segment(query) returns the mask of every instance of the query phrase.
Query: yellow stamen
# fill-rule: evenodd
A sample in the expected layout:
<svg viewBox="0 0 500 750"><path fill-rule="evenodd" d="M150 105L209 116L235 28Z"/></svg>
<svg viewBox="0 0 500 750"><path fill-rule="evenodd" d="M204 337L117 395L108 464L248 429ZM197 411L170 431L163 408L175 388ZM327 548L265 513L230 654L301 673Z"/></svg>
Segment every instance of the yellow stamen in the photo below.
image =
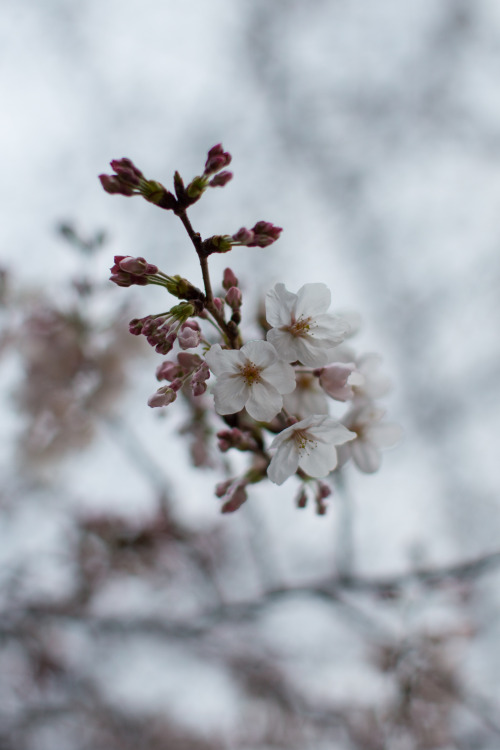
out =
<svg viewBox="0 0 500 750"><path fill-rule="evenodd" d="M252 362L248 360L245 364L240 366L239 368L241 375L245 380L247 385L250 386L257 382L261 382L261 368L260 368Z"/></svg>

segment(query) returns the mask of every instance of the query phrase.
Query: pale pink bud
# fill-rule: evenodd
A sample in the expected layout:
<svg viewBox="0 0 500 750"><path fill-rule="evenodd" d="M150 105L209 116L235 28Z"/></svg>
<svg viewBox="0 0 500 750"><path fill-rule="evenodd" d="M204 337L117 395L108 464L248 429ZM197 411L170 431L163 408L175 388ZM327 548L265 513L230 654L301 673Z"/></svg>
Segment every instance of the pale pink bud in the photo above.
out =
<svg viewBox="0 0 500 750"><path fill-rule="evenodd" d="M238 447L239 444L241 444L243 437L243 433L238 428L234 428L229 430L223 430L217 433L218 443L218 447L221 452L227 452L230 448L234 447Z"/></svg>
<svg viewBox="0 0 500 750"><path fill-rule="evenodd" d="M318 498L323 499L329 497L332 493L332 489L329 485L324 482L318 481L317 486L317 494Z"/></svg>
<svg viewBox="0 0 500 750"><path fill-rule="evenodd" d="M308 499L307 494L305 488L301 488L301 489L296 499L296 506L301 509L305 508L307 505Z"/></svg>
<svg viewBox="0 0 500 750"><path fill-rule="evenodd" d="M205 382L199 381L192 381L191 385L192 389L192 393L195 397L203 395L206 391L207 389L207 385Z"/></svg>
<svg viewBox="0 0 500 750"><path fill-rule="evenodd" d="M233 173L229 171L222 171L213 177L208 183L210 187L223 187L233 178Z"/></svg>
<svg viewBox="0 0 500 750"><path fill-rule="evenodd" d="M228 490L234 480L230 479L223 482L217 484L215 488L215 495L220 498L224 497L224 496Z"/></svg>
<svg viewBox="0 0 500 750"><path fill-rule="evenodd" d="M221 513L230 513L235 511L240 508L243 503L247 500L247 494L245 486L238 485L235 489L231 494L229 498L224 504L221 509Z"/></svg>
<svg viewBox="0 0 500 750"><path fill-rule="evenodd" d="M242 294L240 289L236 286L232 286L227 292L225 299L226 302L231 309L236 310L241 307L242 298Z"/></svg>
<svg viewBox="0 0 500 750"><path fill-rule="evenodd" d="M344 402L349 399L353 398L354 393L348 381L350 376L356 369L355 364L351 363L336 363L322 368L319 380L321 386L333 399Z"/></svg>
<svg viewBox="0 0 500 750"><path fill-rule="evenodd" d="M197 321L192 319L188 319L183 324L182 328L190 328L196 331L200 331L200 327Z"/></svg>
<svg viewBox="0 0 500 750"><path fill-rule="evenodd" d="M223 281L222 285L225 290L229 290L232 287L238 287L238 280L234 273L230 268L226 268L223 273Z"/></svg>
<svg viewBox="0 0 500 750"><path fill-rule="evenodd" d="M144 275L155 275L158 271L158 267L149 263L142 257L134 257L128 256L121 260L118 265L122 271L141 276Z"/></svg>
<svg viewBox="0 0 500 750"><path fill-rule="evenodd" d="M213 298L214 306L215 306L218 312L222 314L223 312L224 307L224 303L222 299L218 297Z"/></svg>
<svg viewBox="0 0 500 750"><path fill-rule="evenodd" d="M177 393L167 386L163 386L154 394L148 399L148 405L153 408L158 407L166 406L173 402L177 397Z"/></svg>
<svg viewBox="0 0 500 750"><path fill-rule="evenodd" d="M175 378L170 384L170 388L175 392L179 391L183 384L183 380L179 378Z"/></svg>
<svg viewBox="0 0 500 750"><path fill-rule="evenodd" d="M201 339L201 333L199 329L195 330L192 328L187 326L183 326L178 336L178 340L180 347L184 350L197 347L200 343Z"/></svg>
<svg viewBox="0 0 500 750"><path fill-rule="evenodd" d="M172 381L180 375L182 371L181 367L177 363L167 360L157 367L156 372L156 377L159 381L163 380Z"/></svg>
<svg viewBox="0 0 500 750"><path fill-rule="evenodd" d="M224 151L221 143L217 144L209 150L206 161L204 174L207 175L213 174L218 171L229 165L232 157L229 153Z"/></svg>
<svg viewBox="0 0 500 750"><path fill-rule="evenodd" d="M194 370L200 366L203 361L199 355L185 352L180 352L177 357L179 363L183 369L187 372Z"/></svg>
<svg viewBox="0 0 500 750"><path fill-rule="evenodd" d="M248 245L254 241L255 237L254 232L244 227L243 227L234 234L232 236L233 241L238 244L244 245Z"/></svg>

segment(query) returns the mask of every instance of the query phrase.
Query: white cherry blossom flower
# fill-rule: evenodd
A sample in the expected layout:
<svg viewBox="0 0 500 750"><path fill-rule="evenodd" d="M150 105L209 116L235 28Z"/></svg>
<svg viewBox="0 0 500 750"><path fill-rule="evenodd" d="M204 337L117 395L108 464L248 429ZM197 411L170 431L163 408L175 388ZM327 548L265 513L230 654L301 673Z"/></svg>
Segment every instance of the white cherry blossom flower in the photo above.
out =
<svg viewBox="0 0 500 750"><path fill-rule="evenodd" d="M316 376L311 373L298 371L296 374L296 387L294 391L283 398L283 406L289 414L299 419L305 418L313 414L328 414L328 403L323 390L320 385Z"/></svg>
<svg viewBox="0 0 500 750"><path fill-rule="evenodd" d="M282 409L283 395L292 392L295 387L295 374L292 366L280 360L276 351L270 343L265 341L250 341L239 350L223 350L219 344L213 345L205 356L207 362L211 370L218 378L214 388L215 408L218 414L224 415L238 412L245 407L250 416L259 421L270 421Z"/></svg>
<svg viewBox="0 0 500 750"><path fill-rule="evenodd" d="M308 475L315 478L321 478L327 476L337 465L336 446L344 443L355 438L356 434L348 430L345 426L335 419L326 415L313 415L287 428L277 435L270 447L270 451L274 453L267 472L270 480L276 484L280 485L300 468Z"/></svg>
<svg viewBox="0 0 500 750"><path fill-rule="evenodd" d="M402 435L402 428L397 423L386 423L381 421L385 414L385 410L378 407L371 403L364 403L348 412L343 419L344 424L355 434L355 439L341 448L339 455L339 463L343 464L351 457L362 473L374 473L381 467L381 454L380 449L392 447L399 441Z"/></svg>
<svg viewBox="0 0 500 750"><path fill-rule="evenodd" d="M382 371L380 373L382 358L378 353L366 353L361 355L357 355L352 348L343 344L337 347L332 353L334 357L332 361L336 364L342 363L347 365L354 363L355 367L357 373L362 376L362 382L357 380L353 383L352 379L349 384L353 386L353 397L357 399L370 400L382 397L388 393L391 389L391 381Z"/></svg>
<svg viewBox="0 0 500 750"><path fill-rule="evenodd" d="M338 316L327 313L331 300L331 293L324 283L304 284L296 294L289 292L281 282L266 294L266 311L267 321L272 327L266 337L276 348L280 357L287 362L299 361L309 367L321 367L332 361L334 356L332 349L343 341L350 328L349 324Z"/></svg>

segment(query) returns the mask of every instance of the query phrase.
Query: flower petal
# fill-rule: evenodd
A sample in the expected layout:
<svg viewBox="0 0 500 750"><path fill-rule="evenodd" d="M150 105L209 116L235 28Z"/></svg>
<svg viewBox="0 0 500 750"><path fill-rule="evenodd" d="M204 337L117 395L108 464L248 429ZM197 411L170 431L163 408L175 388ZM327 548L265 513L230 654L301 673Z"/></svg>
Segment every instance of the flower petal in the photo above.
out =
<svg viewBox="0 0 500 750"><path fill-rule="evenodd" d="M377 449L372 443L358 438L351 444L352 458L360 470L365 473L374 473L380 468L381 462L381 456Z"/></svg>
<svg viewBox="0 0 500 750"><path fill-rule="evenodd" d="M397 423L377 423L365 429L365 435L367 439L376 446L382 448L389 448L394 446L402 438L402 428Z"/></svg>
<svg viewBox="0 0 500 750"><path fill-rule="evenodd" d="M269 479L274 483L280 485L289 477L296 473L299 462L299 456L295 441L293 438L283 440L280 444L270 463L267 472Z"/></svg>
<svg viewBox="0 0 500 750"><path fill-rule="evenodd" d="M218 376L224 373L234 373L238 372L238 365L244 361L240 351L234 350L223 350L219 344L213 344L204 357L205 358L213 374Z"/></svg>
<svg viewBox="0 0 500 750"><path fill-rule="evenodd" d="M235 413L240 411L244 407L249 395L249 387L242 377L223 372L218 378L213 390L215 401L215 409L218 414L223 415Z"/></svg>
<svg viewBox="0 0 500 750"><path fill-rule="evenodd" d="M289 325L291 321L291 314L298 296L286 290L284 283L277 283L274 288L267 293L266 298L266 317L269 324L273 327L279 327L285 325Z"/></svg>
<svg viewBox="0 0 500 750"><path fill-rule="evenodd" d="M293 362L298 359L295 344L296 339L287 331L282 331L277 328L273 328L268 331L266 336L268 341L274 346L280 358L286 362Z"/></svg>
<svg viewBox="0 0 500 750"><path fill-rule="evenodd" d="M260 383L255 383L251 386L248 399L245 404L247 412L256 420L268 422L276 416L282 409L282 397L275 388L271 385L262 382Z"/></svg>
<svg viewBox="0 0 500 750"><path fill-rule="evenodd" d="M304 452L299 459L299 465L310 477L319 478L327 476L337 465L337 456L335 448L332 444L318 443L307 452Z"/></svg>
<svg viewBox="0 0 500 750"><path fill-rule="evenodd" d="M327 286L323 283L310 283L302 286L296 295L297 299L294 312L297 319L302 316L307 317L316 317L318 314L327 312L331 302L331 293Z"/></svg>
<svg viewBox="0 0 500 750"><path fill-rule="evenodd" d="M246 343L240 350L244 357L252 362L259 367L265 368L277 361L277 353L274 347L269 342L261 340L253 340Z"/></svg>
<svg viewBox="0 0 500 750"><path fill-rule="evenodd" d="M292 339L292 344L295 356L287 361L299 360L304 365L308 367L322 367L328 363L328 349L323 347L320 341L315 341L311 336Z"/></svg>
<svg viewBox="0 0 500 750"><path fill-rule="evenodd" d="M265 368L265 369L261 374L262 379L274 386L279 393L284 394L290 393L294 390L296 385L295 372L293 368L288 364L282 361L277 361Z"/></svg>

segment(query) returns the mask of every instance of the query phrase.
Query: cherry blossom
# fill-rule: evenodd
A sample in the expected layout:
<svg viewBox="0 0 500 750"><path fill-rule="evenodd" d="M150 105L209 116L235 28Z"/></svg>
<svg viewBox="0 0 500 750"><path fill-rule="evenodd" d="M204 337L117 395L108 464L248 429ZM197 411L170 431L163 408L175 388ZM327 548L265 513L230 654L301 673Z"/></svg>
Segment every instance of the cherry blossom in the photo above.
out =
<svg viewBox="0 0 500 750"><path fill-rule="evenodd" d="M321 370L319 378L320 384L324 391L335 400L343 402L354 398L355 392L353 388L364 385L364 377L356 368L355 363L345 363L339 362L327 366Z"/></svg>
<svg viewBox="0 0 500 750"><path fill-rule="evenodd" d="M250 341L238 350L223 350L219 344L214 344L206 354L206 360L211 370L218 378L214 387L215 407L218 414L223 415L237 413L245 407L250 416L259 421L270 421L282 408L284 394L290 393L295 387L295 376L293 368L288 364L279 360L277 352L271 344L265 341Z"/></svg>
<svg viewBox="0 0 500 750"><path fill-rule="evenodd" d="M350 431L342 424L334 418L324 415L314 415L296 423L282 431L273 441L270 447L270 452L274 454L267 471L269 479L276 484L280 485L300 468L308 475L315 478L321 478L326 476L337 466L337 455L335 446L340 445L356 437L356 433Z"/></svg>
<svg viewBox="0 0 500 750"><path fill-rule="evenodd" d="M289 292L283 283L279 283L266 296L266 318L272 328L267 334L267 338L276 348L281 358L288 362L299 361L310 367L321 367L334 360L332 349L343 341L350 328L348 323L338 316L327 313L331 300L331 293L324 283L304 284L296 294Z"/></svg>
<svg viewBox="0 0 500 750"><path fill-rule="evenodd" d="M296 371L296 387L294 391L283 398L283 406L290 415L302 419L313 414L328 414L328 402L316 376L311 373Z"/></svg>
<svg viewBox="0 0 500 750"><path fill-rule="evenodd" d="M381 467L381 454L380 449L392 447L399 441L402 435L402 429L398 424L381 422L385 414L385 410L369 402L353 408L342 420L348 429L355 433L355 439L347 445L343 446L340 452L339 461L342 465L351 457L362 473L374 473Z"/></svg>

